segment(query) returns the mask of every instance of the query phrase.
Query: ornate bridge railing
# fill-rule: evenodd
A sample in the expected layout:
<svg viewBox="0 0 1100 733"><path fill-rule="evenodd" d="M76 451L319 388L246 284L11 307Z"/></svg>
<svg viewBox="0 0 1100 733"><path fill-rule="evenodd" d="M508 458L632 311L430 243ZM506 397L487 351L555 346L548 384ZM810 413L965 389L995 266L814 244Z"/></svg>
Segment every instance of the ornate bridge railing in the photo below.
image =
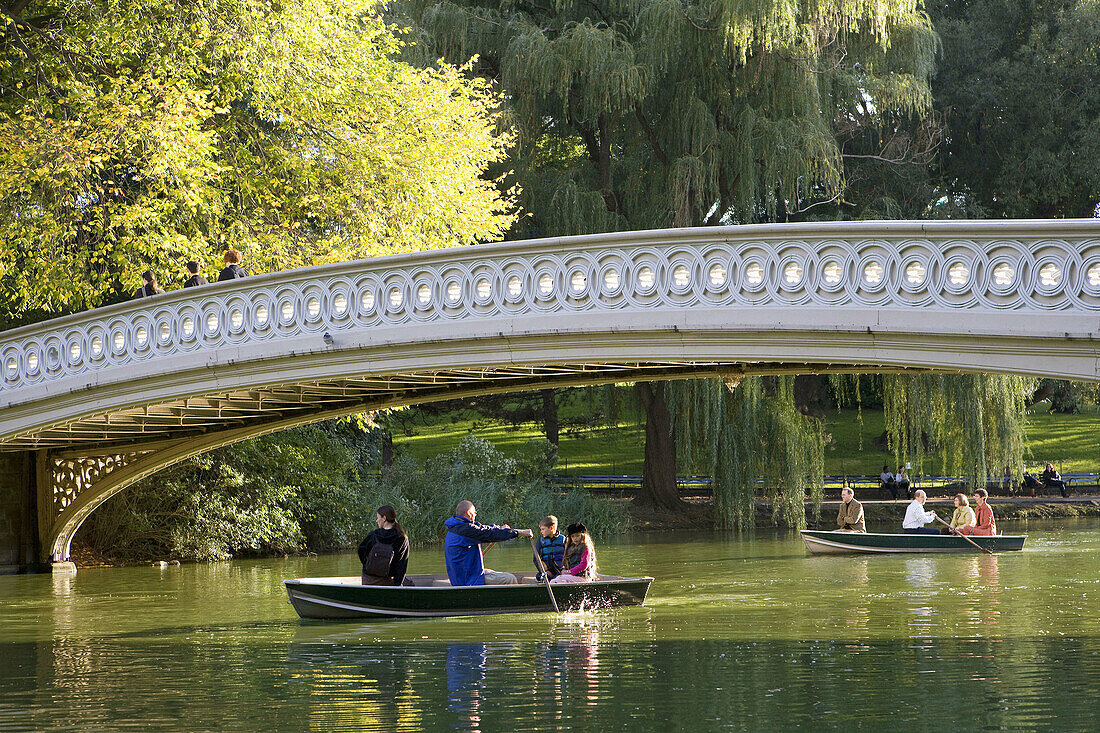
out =
<svg viewBox="0 0 1100 733"><path fill-rule="evenodd" d="M1100 312L1100 220L1034 222L872 222L753 226L623 233L522 242L423 253L281 273L91 311L0 335L0 368L5 401L17 400L19 392L82 378L91 384L97 372L142 367L152 360L177 358L206 350L259 346L290 337L383 327L445 326L454 321L543 315L559 317L604 311L707 307L765 307L942 309L963 314L976 309L1049 315Z"/></svg>

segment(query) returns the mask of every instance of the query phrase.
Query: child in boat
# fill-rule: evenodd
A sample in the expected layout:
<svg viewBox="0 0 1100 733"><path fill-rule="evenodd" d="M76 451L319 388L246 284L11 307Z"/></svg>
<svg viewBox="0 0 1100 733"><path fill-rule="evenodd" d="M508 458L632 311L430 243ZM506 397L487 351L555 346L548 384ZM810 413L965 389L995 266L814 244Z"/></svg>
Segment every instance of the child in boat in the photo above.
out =
<svg viewBox="0 0 1100 733"><path fill-rule="evenodd" d="M585 525L579 522L570 525L567 529L568 537L564 552L564 568L561 573L551 581L552 583L585 582L596 580L598 576L596 572L597 565L594 545Z"/></svg>
<svg viewBox="0 0 1100 733"><path fill-rule="evenodd" d="M550 579L557 577L561 572L566 541L564 536L558 530L558 518L553 515L547 515L539 524L540 537L537 543L538 555L547 574ZM539 569L539 564L536 560L535 565Z"/></svg>

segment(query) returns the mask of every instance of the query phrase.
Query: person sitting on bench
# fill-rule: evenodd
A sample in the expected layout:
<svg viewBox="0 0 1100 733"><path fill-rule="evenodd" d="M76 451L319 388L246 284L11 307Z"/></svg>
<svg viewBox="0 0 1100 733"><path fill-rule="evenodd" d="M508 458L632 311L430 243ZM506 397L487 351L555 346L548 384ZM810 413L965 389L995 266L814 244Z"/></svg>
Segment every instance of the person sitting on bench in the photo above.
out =
<svg viewBox="0 0 1100 733"><path fill-rule="evenodd" d="M1023 474L1022 482L1022 487L1030 490L1030 495L1034 497L1037 489L1040 489L1044 486L1031 474L1025 470Z"/></svg>
<svg viewBox="0 0 1100 733"><path fill-rule="evenodd" d="M906 473L906 469L901 467L895 477L895 482L899 492L905 492L907 498L912 498L912 489L910 480Z"/></svg>
<svg viewBox="0 0 1100 733"><path fill-rule="evenodd" d="M1068 497L1067 484L1061 478L1058 471L1054 469L1053 465L1048 461L1045 466L1045 469L1041 475L1042 481L1045 488L1055 488L1059 489L1062 497L1064 498Z"/></svg>
<svg viewBox="0 0 1100 733"><path fill-rule="evenodd" d="M880 488L889 491L893 499L897 500L898 497L897 486L894 476L889 470L888 466L884 464L880 478Z"/></svg>

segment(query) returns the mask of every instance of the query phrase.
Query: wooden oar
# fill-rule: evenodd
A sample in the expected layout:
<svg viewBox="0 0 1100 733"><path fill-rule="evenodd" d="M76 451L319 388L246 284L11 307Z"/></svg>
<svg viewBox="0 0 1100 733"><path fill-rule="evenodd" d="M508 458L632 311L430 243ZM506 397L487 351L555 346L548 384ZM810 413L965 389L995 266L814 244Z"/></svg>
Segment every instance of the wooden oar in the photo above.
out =
<svg viewBox="0 0 1100 733"><path fill-rule="evenodd" d="M550 580L540 556L533 535L530 539L531 544L538 567L542 575L544 584L548 592L555 613L560 613L558 605L550 584Z"/></svg>
<svg viewBox="0 0 1100 733"><path fill-rule="evenodd" d="M497 542L492 542L487 545L482 551L482 555L486 554L490 550L497 545Z"/></svg>
<svg viewBox="0 0 1100 733"><path fill-rule="evenodd" d="M964 539L976 548L990 555L995 554L990 550L985 548L975 542L965 535L958 531L940 517L936 516L937 521L939 521L949 528L952 533Z"/></svg>

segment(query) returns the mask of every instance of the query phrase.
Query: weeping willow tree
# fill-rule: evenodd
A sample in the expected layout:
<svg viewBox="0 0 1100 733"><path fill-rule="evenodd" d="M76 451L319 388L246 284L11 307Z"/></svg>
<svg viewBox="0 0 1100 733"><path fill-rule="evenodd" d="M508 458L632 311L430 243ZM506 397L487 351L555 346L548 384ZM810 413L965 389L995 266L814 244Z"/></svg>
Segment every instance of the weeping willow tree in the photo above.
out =
<svg viewBox="0 0 1100 733"><path fill-rule="evenodd" d="M898 463L910 460L920 473L932 447L942 455L941 472L968 478L972 486L984 486L988 476L1001 476L1006 467L1017 477L1021 475L1025 444L1026 406L1035 389L1036 380L1024 377L995 375L884 375L882 391L888 441Z"/></svg>
<svg viewBox="0 0 1100 733"><path fill-rule="evenodd" d="M937 40L917 0L818 0L806 3L789 0L556 0L544 3L521 0L406 0L390 7L408 13L419 37L412 49L428 60L441 56L460 65L473 58L476 71L500 85L506 94L521 143L511 176L521 185L527 232L547 235L768 220L800 214L815 203L839 198L845 177L838 133L849 136L853 129L879 126L889 115L926 115L931 105L929 86Z"/></svg>
<svg viewBox="0 0 1100 733"><path fill-rule="evenodd" d="M770 500L773 522L801 529L805 522L805 499L808 491L815 507L820 505L823 489L824 436L821 423L802 414L795 405L793 376L775 379L747 378L730 390L719 380L696 380L673 383L669 388L670 401L677 406L674 418L680 451L679 456L691 470L708 472L713 478L716 525L741 529L752 526L755 520L755 498L759 489Z"/></svg>
<svg viewBox="0 0 1100 733"><path fill-rule="evenodd" d="M825 211L843 199L846 156L841 142L871 127L889 136L888 120L926 116L931 106L929 86L937 40L918 0L811 0L552 0L402 0L390 9L406 15L418 42L407 47L427 62L439 57L471 68L502 88L518 145L504 184L518 184L524 215L511 236L548 236L622 230L786 220ZM683 405L669 404L662 386L641 384L636 391L646 410L646 456L642 500L665 507L678 504L671 412L686 414ZM782 424L788 409L781 401L754 393L738 398L741 413L754 409L753 424ZM800 466L796 441L767 447L781 461ZM699 400L722 391L717 384L697 386ZM744 512L722 519L733 524L744 523ZM725 397L711 412L724 411Z"/></svg>

